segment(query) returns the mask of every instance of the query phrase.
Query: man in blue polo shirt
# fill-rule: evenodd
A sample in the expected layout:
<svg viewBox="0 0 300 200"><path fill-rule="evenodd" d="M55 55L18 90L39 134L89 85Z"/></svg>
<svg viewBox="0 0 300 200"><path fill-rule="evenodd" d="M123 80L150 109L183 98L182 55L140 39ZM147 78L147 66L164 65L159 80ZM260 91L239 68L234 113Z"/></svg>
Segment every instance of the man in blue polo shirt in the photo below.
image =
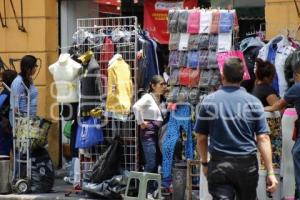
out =
<svg viewBox="0 0 300 200"><path fill-rule="evenodd" d="M240 87L240 84L243 79L243 66L242 61L238 58L229 58L224 65L223 73L221 75L223 86L221 89L205 98L200 107L195 126L195 131L197 133L197 144L201 159L204 174L207 175L209 191L214 200L232 200L236 198L240 200L256 200L256 189L258 182L258 163L256 153L258 148L263 159L266 168L268 172L267 181L267 191L271 192L275 191L278 183L275 176L272 165L271 146L269 135L269 130L265 116L263 106L257 98L246 92L244 88ZM208 150L211 156L209 163L207 155ZM208 148L208 137L210 140L210 144Z"/></svg>

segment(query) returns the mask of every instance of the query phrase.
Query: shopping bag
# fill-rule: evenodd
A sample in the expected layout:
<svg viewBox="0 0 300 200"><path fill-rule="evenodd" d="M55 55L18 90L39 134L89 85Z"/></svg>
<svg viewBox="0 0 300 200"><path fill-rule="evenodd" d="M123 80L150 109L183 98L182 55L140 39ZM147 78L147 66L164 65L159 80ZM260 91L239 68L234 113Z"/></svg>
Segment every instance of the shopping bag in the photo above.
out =
<svg viewBox="0 0 300 200"><path fill-rule="evenodd" d="M78 125L76 135L76 143L75 147L78 148L88 148L100 143L101 141L102 143L104 139L103 136L103 132L101 128L101 120L97 118L93 117L82 117L79 122Z"/></svg>
<svg viewBox="0 0 300 200"><path fill-rule="evenodd" d="M30 148L32 149L36 149L36 148L45 146L47 143L47 138L48 132L52 123L52 122L49 121L40 117L31 117L29 118L22 115L20 115L15 117L15 130L17 141L23 141L27 139L31 140L30 144ZM20 145L25 144L21 142L17 142L16 145L17 148L20 148Z"/></svg>
<svg viewBox="0 0 300 200"><path fill-rule="evenodd" d="M65 124L63 131L64 136L68 139L72 138L71 137L72 126L74 122L74 120L70 120L72 121L67 121Z"/></svg>
<svg viewBox="0 0 300 200"><path fill-rule="evenodd" d="M248 70L244 57L243 53L240 51L232 50L234 51L229 51L225 52L217 53L217 60L220 71L223 72L224 64L227 59L231 57L237 57L241 59L243 63L243 67L244 71L243 80L250 80L250 76Z"/></svg>

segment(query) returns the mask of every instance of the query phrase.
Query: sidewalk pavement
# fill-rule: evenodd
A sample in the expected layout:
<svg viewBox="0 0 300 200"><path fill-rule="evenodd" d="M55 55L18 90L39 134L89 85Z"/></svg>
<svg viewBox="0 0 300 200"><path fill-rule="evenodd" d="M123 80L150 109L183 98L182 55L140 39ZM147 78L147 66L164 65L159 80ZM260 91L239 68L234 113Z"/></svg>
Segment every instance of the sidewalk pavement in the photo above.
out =
<svg viewBox="0 0 300 200"><path fill-rule="evenodd" d="M52 193L34 194L13 194L1 195L0 193L0 200L72 200L89 199L91 198L87 198L84 194L79 194L71 193L69 197L66 197L65 194L72 191L73 187L72 185L68 184L63 181L63 178L66 174L64 170L57 170L56 173L56 177L55 182Z"/></svg>

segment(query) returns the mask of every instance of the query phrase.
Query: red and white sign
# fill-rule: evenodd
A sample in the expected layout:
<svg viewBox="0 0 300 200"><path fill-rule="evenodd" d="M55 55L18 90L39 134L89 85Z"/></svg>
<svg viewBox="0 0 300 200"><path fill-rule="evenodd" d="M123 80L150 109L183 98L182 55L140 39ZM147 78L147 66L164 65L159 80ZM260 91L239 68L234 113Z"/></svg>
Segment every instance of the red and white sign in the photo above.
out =
<svg viewBox="0 0 300 200"><path fill-rule="evenodd" d="M144 3L144 29L149 32L150 36L154 39L161 44L168 44L169 40L169 36L167 24L168 16L168 11L175 8L181 8L179 9L187 8L191 9L198 6L197 2L199 1L195 0L174 1L154 0L145 0Z"/></svg>
<svg viewBox="0 0 300 200"><path fill-rule="evenodd" d="M121 15L121 0L95 0L95 2L99 4L99 12L102 13L112 14Z"/></svg>

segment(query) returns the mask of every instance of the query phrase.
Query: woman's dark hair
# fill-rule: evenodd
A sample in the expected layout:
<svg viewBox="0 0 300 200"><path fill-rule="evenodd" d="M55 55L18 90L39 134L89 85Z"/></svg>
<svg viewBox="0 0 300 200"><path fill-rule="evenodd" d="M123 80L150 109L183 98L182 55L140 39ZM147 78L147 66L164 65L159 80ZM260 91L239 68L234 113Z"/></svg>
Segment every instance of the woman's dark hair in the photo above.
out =
<svg viewBox="0 0 300 200"><path fill-rule="evenodd" d="M256 64L256 78L261 81L262 81L266 78L270 78L273 79L275 75L276 71L275 66L271 63L268 61L263 61L262 59L258 58L255 60Z"/></svg>
<svg viewBox="0 0 300 200"><path fill-rule="evenodd" d="M154 75L151 79L149 85L149 90L147 91L152 92L153 92L152 84L153 85L155 85L165 80L164 79L162 76L158 75Z"/></svg>
<svg viewBox="0 0 300 200"><path fill-rule="evenodd" d="M2 81L9 87L11 87L11 85L13 81L17 75L17 72L13 70L4 70L2 74Z"/></svg>
<svg viewBox="0 0 300 200"><path fill-rule="evenodd" d="M30 55L25 55L22 59L20 64L21 68L20 76L21 76L25 85L29 88L31 83L32 83L31 73L32 71L36 66L37 60L34 56Z"/></svg>

